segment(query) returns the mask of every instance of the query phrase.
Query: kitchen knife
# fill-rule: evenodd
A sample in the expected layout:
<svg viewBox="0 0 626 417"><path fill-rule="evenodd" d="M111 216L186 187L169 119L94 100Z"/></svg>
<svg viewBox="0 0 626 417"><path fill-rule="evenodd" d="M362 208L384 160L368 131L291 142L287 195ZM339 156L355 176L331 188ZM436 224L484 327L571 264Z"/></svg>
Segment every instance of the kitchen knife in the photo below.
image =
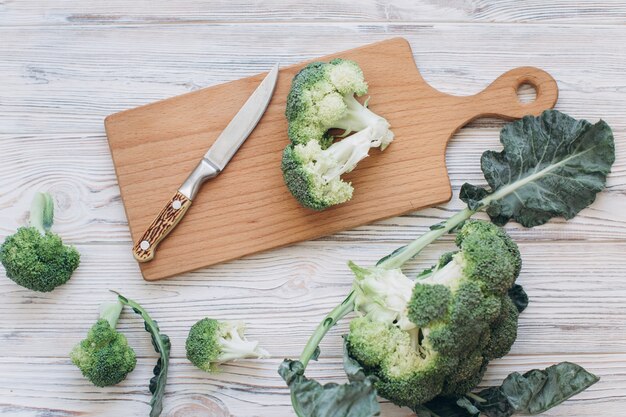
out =
<svg viewBox="0 0 626 417"><path fill-rule="evenodd" d="M224 168L253 130L263 115L271 99L278 77L278 65L277 63L222 132L175 194L168 202L133 247L133 255L138 262L146 262L153 259L157 245L171 232L180 221L191 205L203 182L218 175Z"/></svg>

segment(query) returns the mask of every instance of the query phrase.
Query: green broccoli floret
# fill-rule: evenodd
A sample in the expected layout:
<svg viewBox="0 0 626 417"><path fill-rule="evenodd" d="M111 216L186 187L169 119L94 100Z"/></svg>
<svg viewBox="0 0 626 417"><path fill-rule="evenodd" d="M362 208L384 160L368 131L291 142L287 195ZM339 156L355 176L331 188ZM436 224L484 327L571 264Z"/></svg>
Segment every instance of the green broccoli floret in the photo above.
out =
<svg viewBox="0 0 626 417"><path fill-rule="evenodd" d="M519 311L510 297L505 296L502 301L502 306L500 315L491 325L488 341L483 349L483 353L486 359L490 360L503 357L508 354L517 337Z"/></svg>
<svg viewBox="0 0 626 417"><path fill-rule="evenodd" d="M368 88L361 69L354 61L335 59L328 63L316 62L308 65L295 76L287 99L286 114L288 121L288 134L291 141L283 153L282 170L287 187L303 206L318 210L347 201L352 197L353 188L350 184L342 181L339 176L354 169L358 162L367 156L371 147L379 147L382 151L393 139L393 134L389 129L389 122L360 103L355 97L365 94ZM352 132L357 134L333 144L335 138L329 133L329 129L342 129L345 136Z"/></svg>
<svg viewBox="0 0 626 417"><path fill-rule="evenodd" d="M460 396L469 392L479 384L483 377L489 361L483 357L481 352L477 350L470 353L461 359L455 369L449 373L443 385L440 395L445 396Z"/></svg>
<svg viewBox="0 0 626 417"><path fill-rule="evenodd" d="M95 385L101 387L114 385L122 381L136 366L136 356L134 351L128 344L126 337L115 329L122 307L120 302L105 304L101 307L99 320L91 327L86 338L76 345L70 354L71 360L80 370L85 377Z"/></svg>
<svg viewBox="0 0 626 417"><path fill-rule="evenodd" d="M30 214L30 227L20 227L16 233L8 237L0 247L0 260L5 268L7 277L19 285L34 291L47 292L67 282L80 263L80 255L74 247L64 245L60 237L54 233L49 231L53 221L53 200L49 194L37 193L34 198Z"/></svg>
<svg viewBox="0 0 626 417"><path fill-rule="evenodd" d="M350 355L355 359L370 373L378 377L376 387L380 395L391 400L396 404L402 406L410 406L427 401L435 396L442 390L443 376L439 369L440 365L438 354L424 349L418 349L417 332L404 331L393 325L381 322L373 321L365 317L360 317L352 320L350 324L350 332L347 337L347 344Z"/></svg>
<svg viewBox="0 0 626 417"><path fill-rule="evenodd" d="M326 133L331 129L341 129L348 133L362 130L368 127L373 127L372 140L379 142L377 146L385 147L392 141L393 135L386 120L358 102L354 95L361 96L367 92L368 87L361 69L353 60L335 59L328 63L318 62L311 63L299 72L292 81L292 86L287 98L286 115L289 124L288 133L291 140L294 144L305 144L312 140L320 142L325 149L332 141L333 137Z"/></svg>
<svg viewBox="0 0 626 417"><path fill-rule="evenodd" d="M286 147L283 153L282 168L285 183L293 196L304 206L316 210L322 210L328 207L348 201L352 198L353 190L351 184L342 180L341 175L352 170L360 160L368 156L370 145L369 133L371 128L367 128L336 143L326 149L322 149L319 142L311 141L306 144L290 145Z"/></svg>
<svg viewBox="0 0 626 417"><path fill-rule="evenodd" d="M207 372L217 372L220 364L238 359L251 358L261 358L269 356L268 352L258 346L258 342L247 340L244 335L245 326L242 322L220 321L208 318L204 318L195 323L191 328L186 341L186 355L189 361L200 369Z"/></svg>
<svg viewBox="0 0 626 417"><path fill-rule="evenodd" d="M347 339L348 353L362 365L366 371L379 377L376 387L381 395L399 405L414 406L428 401L438 395L461 395L475 387L481 380L489 361L507 353L516 337L518 311L508 294L520 270L519 252L514 242L498 227L487 222L469 221L461 230L456 238L460 251L443 254L438 263L414 281L405 276L400 269L364 268L349 264L355 275L353 286L355 309L360 316L352 321Z"/></svg>

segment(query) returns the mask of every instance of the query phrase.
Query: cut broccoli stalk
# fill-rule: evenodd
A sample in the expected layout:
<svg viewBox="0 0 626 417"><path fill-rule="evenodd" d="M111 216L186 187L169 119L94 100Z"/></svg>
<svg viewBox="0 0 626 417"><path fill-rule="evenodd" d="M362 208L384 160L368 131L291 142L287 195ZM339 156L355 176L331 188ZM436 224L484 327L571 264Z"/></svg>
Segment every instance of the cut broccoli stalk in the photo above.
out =
<svg viewBox="0 0 626 417"><path fill-rule="evenodd" d="M123 306L120 302L102 304L100 308L99 318L89 331L87 337L74 347L70 355L71 360L80 370L83 375L95 385L101 387L114 385L122 381L136 366L136 356L134 351L128 344L126 337L115 329Z"/></svg>
<svg viewBox="0 0 626 417"><path fill-rule="evenodd" d="M39 230L42 235L49 231L53 223L54 209L54 203L51 195L47 193L36 193L32 202L29 221L29 225Z"/></svg>
<svg viewBox="0 0 626 417"><path fill-rule="evenodd" d="M333 205L339 204L351 199L353 191L352 185L342 180L340 176L354 169L359 161L367 157L370 148L380 146L381 142L375 139L373 135L374 131L373 127L368 127L352 135L335 143L326 149L322 149L319 143L315 141L288 147L284 151L282 164L285 182L290 191L303 206L317 210L321 210Z"/></svg>
<svg viewBox="0 0 626 417"><path fill-rule="evenodd" d="M372 141L372 147L379 147L382 151L391 143L394 137L393 132L389 130L390 124L386 119L373 112L363 105L355 98L354 94L351 93L343 96L343 101L346 106L346 110L341 118L332 124L333 128L343 129L345 135L354 132L358 132L369 127L373 130L369 133Z"/></svg>
<svg viewBox="0 0 626 417"><path fill-rule="evenodd" d="M19 285L34 291L48 292L67 282L80 262L80 256L77 250L71 246L64 245L60 236L50 231L53 221L54 206L52 197L48 194L38 192L34 197L30 214L29 227L20 227L15 234L8 236L0 248L0 260L5 268L7 277Z"/></svg>
<svg viewBox="0 0 626 417"><path fill-rule="evenodd" d="M220 321L208 318L200 320L191 327L186 342L186 354L188 359L201 370L208 372L218 372L220 364L240 359L269 357L269 353L260 347L257 341L249 341L244 337L245 326L242 322Z"/></svg>

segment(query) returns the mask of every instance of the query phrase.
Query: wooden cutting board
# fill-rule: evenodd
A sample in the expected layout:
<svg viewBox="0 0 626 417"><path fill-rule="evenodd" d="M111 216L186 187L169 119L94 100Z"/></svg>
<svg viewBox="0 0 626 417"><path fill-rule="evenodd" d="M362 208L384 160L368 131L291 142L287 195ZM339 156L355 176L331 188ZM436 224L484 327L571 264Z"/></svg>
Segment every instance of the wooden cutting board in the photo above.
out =
<svg viewBox="0 0 626 417"><path fill-rule="evenodd" d="M325 61L338 57L355 60L361 67L369 84L370 108L388 119L396 136L395 141L383 152L372 150L353 172L344 177L355 185L354 198L349 202L320 213L300 207L284 186L280 166L282 150L288 142L286 121L284 115L286 99L293 77L306 63L281 69L274 96L264 117L221 175L205 184L180 225L161 243L153 260L140 265L145 280L156 280L265 250L315 238L444 202L451 198L451 188L445 164L445 151L448 140L458 129L474 119L485 116L513 119L528 114L538 114L556 103L558 90L555 80L543 70L530 67L517 68L502 75L483 91L473 96L460 97L441 93L427 84L417 70L409 44L405 39L396 38L317 59ZM137 240L194 167L220 132L237 112L265 75L260 74L111 115L104 121L133 241ZM516 93L519 86L526 83L535 87L537 94L535 102L521 104Z"/></svg>

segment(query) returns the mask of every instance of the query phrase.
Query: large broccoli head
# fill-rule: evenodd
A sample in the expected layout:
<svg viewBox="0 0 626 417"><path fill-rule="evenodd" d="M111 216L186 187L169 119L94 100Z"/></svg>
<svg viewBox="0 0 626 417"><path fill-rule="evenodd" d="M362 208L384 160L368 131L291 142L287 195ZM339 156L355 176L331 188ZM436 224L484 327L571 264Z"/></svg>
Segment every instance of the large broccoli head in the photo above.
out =
<svg viewBox="0 0 626 417"><path fill-rule="evenodd" d="M186 341L186 354L188 359L201 370L208 372L217 372L220 364L238 359L251 358L260 358L270 356L265 350L259 347L257 341L248 341L244 335L245 325L240 322L220 321L208 318L204 318L195 323L191 328Z"/></svg>
<svg viewBox="0 0 626 417"><path fill-rule="evenodd" d="M122 309L122 303L104 304L101 310L100 319L91 327L86 338L76 345L70 354L71 359L85 377L95 385L101 387L114 385L122 381L136 366L136 356L134 351L129 345L126 337L115 329L119 315Z"/></svg>
<svg viewBox="0 0 626 417"><path fill-rule="evenodd" d="M50 195L38 193L34 198L30 217L30 226L19 228L16 233L8 237L0 247L0 260L5 268L7 277L19 285L35 291L48 292L68 281L80 262L80 255L74 247L64 245L60 237L48 230L52 226L53 212L53 202Z"/></svg>
<svg viewBox="0 0 626 417"><path fill-rule="evenodd" d="M519 252L514 242L499 228L489 223L470 221L459 232L457 241L460 251L443 254L436 266L427 270L414 281L405 276L399 269L361 268L351 265L354 272L355 307L360 316L352 322L347 340L348 353L370 372L378 377L377 387L381 395L399 405L414 406L428 401L438 395L461 395L475 387L481 380L489 360L506 355L517 336L518 310L508 294L520 270Z"/></svg>

